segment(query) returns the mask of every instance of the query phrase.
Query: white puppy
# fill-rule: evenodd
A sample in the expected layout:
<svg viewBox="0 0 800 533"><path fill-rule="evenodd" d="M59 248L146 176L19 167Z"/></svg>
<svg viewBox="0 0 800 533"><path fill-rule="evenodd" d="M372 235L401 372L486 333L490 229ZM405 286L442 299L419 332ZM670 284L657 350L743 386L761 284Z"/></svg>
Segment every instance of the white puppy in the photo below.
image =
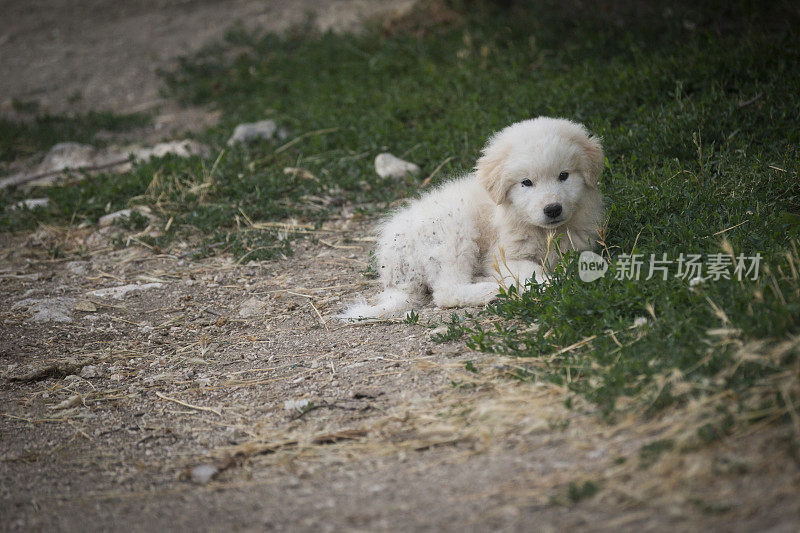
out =
<svg viewBox="0 0 800 533"><path fill-rule="evenodd" d="M431 300L438 307L474 306L486 304L498 294L498 283L520 284L531 278L544 282L542 265L554 266L560 254L550 247L556 241L562 251L591 249L601 223L603 200L596 186L604 161L600 140L589 135L585 127L568 120L541 117L513 124L490 138L473 173L445 183L391 215L380 227L376 259L383 288L374 305L358 304L347 309L339 318L352 319L393 316Z"/></svg>

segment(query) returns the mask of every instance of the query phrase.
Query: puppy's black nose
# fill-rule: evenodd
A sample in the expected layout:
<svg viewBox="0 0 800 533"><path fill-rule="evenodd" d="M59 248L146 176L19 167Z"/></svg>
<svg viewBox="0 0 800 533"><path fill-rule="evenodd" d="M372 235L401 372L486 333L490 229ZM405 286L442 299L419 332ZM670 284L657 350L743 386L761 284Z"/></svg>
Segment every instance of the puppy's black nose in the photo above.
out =
<svg viewBox="0 0 800 533"><path fill-rule="evenodd" d="M560 216L562 212L562 208L561 204L556 203L552 203L545 206L543 210L546 216L550 218L556 218Z"/></svg>

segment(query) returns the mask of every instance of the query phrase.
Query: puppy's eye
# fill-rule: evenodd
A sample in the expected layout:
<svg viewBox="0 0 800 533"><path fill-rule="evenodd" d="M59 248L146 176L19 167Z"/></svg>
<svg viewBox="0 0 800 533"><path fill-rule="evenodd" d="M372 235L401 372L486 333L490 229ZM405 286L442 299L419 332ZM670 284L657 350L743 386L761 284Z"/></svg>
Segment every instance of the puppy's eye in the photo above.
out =
<svg viewBox="0 0 800 533"><path fill-rule="evenodd" d="M521 184L525 187L531 187L533 184L531 180L530 179L526 179L521 182Z"/></svg>
<svg viewBox="0 0 800 533"><path fill-rule="evenodd" d="M558 177L559 181L565 181L569 177L569 173L565 171L562 171L559 175Z"/></svg>

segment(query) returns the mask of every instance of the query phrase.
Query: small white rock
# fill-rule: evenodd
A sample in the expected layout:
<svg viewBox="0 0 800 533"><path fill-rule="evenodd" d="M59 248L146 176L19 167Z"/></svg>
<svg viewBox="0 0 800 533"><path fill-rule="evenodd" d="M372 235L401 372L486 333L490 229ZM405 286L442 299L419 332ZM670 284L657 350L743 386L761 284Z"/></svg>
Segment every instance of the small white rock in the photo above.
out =
<svg viewBox="0 0 800 533"><path fill-rule="evenodd" d="M87 365L82 368L80 372L80 377L87 379L101 377L103 374L102 369L95 365Z"/></svg>
<svg viewBox="0 0 800 533"><path fill-rule="evenodd" d="M145 161L152 157L161 157L171 154L181 157L188 157L192 155L207 155L209 151L205 145L193 140L187 139L176 141L161 143L151 147L142 147L136 146L123 149L98 149L93 146L70 142L60 143L53 146L40 163L26 172L22 172L0 179L0 189L13 185L26 184L26 186L49 186L63 176L62 171L85 169L89 170L101 168L109 172L123 172L130 169L130 159Z"/></svg>
<svg viewBox="0 0 800 533"><path fill-rule="evenodd" d="M93 313L97 311L95 304L90 301L86 300L78 300L72 310L89 313Z"/></svg>
<svg viewBox="0 0 800 533"><path fill-rule="evenodd" d="M413 163L402 160L389 153L382 153L375 157L375 168L378 175L383 178L399 178L408 174L417 175L420 171L420 167Z"/></svg>
<svg viewBox="0 0 800 533"><path fill-rule="evenodd" d="M153 157L163 157L167 155L173 155L185 158L194 155L205 155L208 151L206 146L194 140L187 139L183 140L159 143L150 148L141 148L132 150L130 154L136 161L146 161Z"/></svg>
<svg viewBox="0 0 800 533"><path fill-rule="evenodd" d="M25 209L32 210L36 208L45 208L50 204L49 198L34 198L30 199L26 199L16 203L10 206L8 210L16 210Z"/></svg>
<svg viewBox="0 0 800 533"><path fill-rule="evenodd" d="M11 310L25 309L33 315L31 319L34 322L73 322L70 314L77 301L75 298L63 297L57 297L46 299L36 299L32 298L24 299L12 305Z"/></svg>
<svg viewBox="0 0 800 533"><path fill-rule="evenodd" d="M41 162L28 173L23 172L0 180L0 188L21 183L25 183L37 185L49 185L58 177L45 174L71 169L77 169L95 164L97 156L97 150L92 146L71 142L63 142L55 145L50 149ZM43 177L30 181L31 177L45 173Z"/></svg>
<svg viewBox="0 0 800 533"><path fill-rule="evenodd" d="M290 411L297 410L301 410L306 407L310 404L310 400L306 399L299 399L297 400L288 400L284 402L284 410Z"/></svg>
<svg viewBox="0 0 800 533"><path fill-rule="evenodd" d="M100 227L106 227L111 225L122 218L130 218L133 213L135 212L151 220L155 217L148 210L143 207L137 207L135 208L128 208L105 215L99 219L98 223Z"/></svg>
<svg viewBox="0 0 800 533"><path fill-rule="evenodd" d="M269 139L273 137L277 130L277 126L274 121L269 119L253 123L245 123L237 125L232 135L227 142L228 146L232 146L237 143L247 143L259 139Z"/></svg>
<svg viewBox="0 0 800 533"><path fill-rule="evenodd" d="M75 169L92 163L92 159L96 156L97 151L93 146L71 142L63 142L53 146L47 154L40 166L39 171L45 170Z"/></svg>
<svg viewBox="0 0 800 533"><path fill-rule="evenodd" d="M635 319L633 325L636 327L641 327L647 324L648 324L648 319L645 317L641 316L636 318Z"/></svg>
<svg viewBox="0 0 800 533"><path fill-rule="evenodd" d="M201 484L206 484L219 472L218 468L212 465L205 464L194 467L191 471L191 479L195 482Z"/></svg>
<svg viewBox="0 0 800 533"><path fill-rule="evenodd" d="M136 284L129 284L120 286L112 287L91 291L86 295L100 298L111 298L120 300L131 292L148 290L150 289L162 287L164 284L160 282L155 282L138 285Z"/></svg>

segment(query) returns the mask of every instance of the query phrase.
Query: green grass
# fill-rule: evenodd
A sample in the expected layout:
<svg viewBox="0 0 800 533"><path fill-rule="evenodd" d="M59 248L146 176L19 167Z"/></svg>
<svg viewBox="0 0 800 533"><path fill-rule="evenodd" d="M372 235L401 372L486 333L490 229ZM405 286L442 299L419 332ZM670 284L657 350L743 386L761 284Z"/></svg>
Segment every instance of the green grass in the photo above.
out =
<svg viewBox="0 0 800 533"><path fill-rule="evenodd" d="M120 115L108 112L90 112L83 115L39 115L28 121L14 121L0 117L0 162L6 162L33 155L47 150L58 142L70 141L84 143L98 143L97 134L101 132L116 132L129 130L133 128L145 126L149 120L147 116L139 114ZM35 103L27 102L23 104L15 103L15 107L28 111L34 111L37 107Z"/></svg>
<svg viewBox="0 0 800 533"><path fill-rule="evenodd" d="M424 13L410 31L389 32L373 29L360 36L321 34L302 28L284 37L232 30L225 41L182 60L178 69L165 74L165 92L188 104L213 106L223 111L221 123L201 136L214 152L208 160L167 158L140 165L128 174L104 176L36 192L51 197L53 208L33 213L9 213L3 208L22 197L20 190L0 196L0 228L21 229L45 221L75 224L95 221L106 212L135 204L148 205L171 229L158 244L189 234L205 235L196 255L231 252L242 258L264 259L290 250L292 237L250 228L246 221L295 219L319 224L334 208L319 205L310 196L345 199L377 210L418 190L418 179L379 179L371 166L375 154L387 149L422 166L423 176L450 157L436 180L469 170L488 135L515 121L539 115L564 116L584 123L603 138L607 162L600 186L608 200L605 257L615 263L622 253L659 254L736 252L764 257L760 279L753 281L722 280L691 287L681 279L579 281L573 259L566 258L550 286L511 290L475 320L452 319L440 341L464 338L471 348L522 358L518 378L554 381L593 401L609 414L628 405L651 410L705 396L730 394L715 422L703 426L703 434L712 439L734 414L751 419L788 417L790 402L798 406L797 346L782 352L780 346L800 330L796 243L800 237L800 45L797 8L788 2L762 7L750 1L731 3L696 2L649 8L638 3L568 6L555 2L528 3L508 11L474 2L443 26L426 25ZM227 149L224 143L236 123L272 117L299 142L267 141ZM26 149L1 135L4 159L62 139L66 133L27 133ZM286 166L307 169L315 179L284 173ZM649 319L645 326L631 327L639 316Z"/></svg>
<svg viewBox="0 0 800 533"><path fill-rule="evenodd" d="M569 500L573 503L576 503L582 500L590 498L599 492L599 488L595 482L588 480L581 484L574 482L570 482L567 495Z"/></svg>

